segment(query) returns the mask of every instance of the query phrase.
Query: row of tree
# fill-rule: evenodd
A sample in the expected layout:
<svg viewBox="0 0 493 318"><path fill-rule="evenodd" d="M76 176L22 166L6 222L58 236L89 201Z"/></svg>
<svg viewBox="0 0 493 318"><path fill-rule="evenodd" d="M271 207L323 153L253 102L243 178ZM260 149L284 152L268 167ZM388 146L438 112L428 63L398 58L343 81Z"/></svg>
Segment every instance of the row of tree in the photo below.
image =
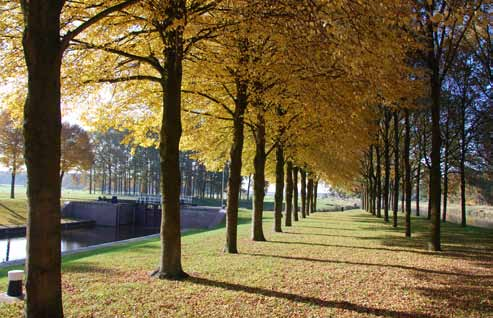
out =
<svg viewBox="0 0 493 318"><path fill-rule="evenodd" d="M153 146L147 147L137 146L126 143L125 138L130 135L126 132L122 132L111 129L102 133L96 133L91 137L94 150L94 160L91 168L87 171L89 175L86 182L90 193L126 195L161 195L160 184L160 164L159 151ZM222 172L208 171L205 166L194 158L192 152L180 152L179 161L181 176L181 194L185 196L196 197L201 199L210 198L220 199L224 186L224 174L228 171Z"/></svg>
<svg viewBox="0 0 493 318"><path fill-rule="evenodd" d="M428 7L428 16L437 9L440 15L434 23L434 27L419 35L429 39L428 46L413 53L411 62L430 70L432 98L419 100L412 108L380 106L376 107L377 118L373 135L374 140L366 153L363 162L363 205L372 213L380 217L382 209L385 222L389 222L389 210L393 211L393 225L397 226L397 212L400 199L402 209L406 214L406 237L411 235L410 222L413 194L415 199L415 213L420 216L420 198L425 191L428 200L428 218L432 220L432 242L434 250L440 250L440 221L446 221L451 189L450 180L457 180L459 190L461 219L462 227L467 225L466 189L475 187L479 189L480 202L491 204L492 160L491 126L493 122L491 114L493 97L491 90L492 83L491 68L492 27L491 22L483 24L491 13L491 4L485 2L458 4L454 5L438 2ZM425 26L426 17L422 17L421 26ZM426 181L426 186L421 185Z"/></svg>
<svg viewBox="0 0 493 318"><path fill-rule="evenodd" d="M359 160L374 142L375 123L381 115L372 105L410 109L424 99L431 100L430 202L433 225L430 237L434 250L440 250L439 213L440 207L441 133L440 120L443 83L451 62L456 60L460 45L475 26L479 31L477 35L483 42L491 34L486 32L491 10L489 1L404 1L296 0L260 1L176 0L54 1L31 0L20 2L2 1L2 12L10 12L1 18L3 66L9 83L14 86L20 78L27 78L27 98L24 107L25 160L28 173L29 206L26 316L31 317L62 317L60 242L60 215L61 101L88 105L88 116L96 130L105 131L110 127L130 132L127 143L147 147L155 144L159 153L160 188L163 192L160 265L154 276L161 278L179 279L187 276L181 264L180 199L181 190L180 150L193 150L196 157L212 171L229 162L226 251L236 254L238 205L242 176L253 174L254 206L252 217L252 240L265 240L262 224L265 179L275 180L277 189L275 229L279 230L285 168L301 167L301 185L308 178L306 202L312 202L314 185L319 178L341 186L354 187L360 172ZM291 191L298 183L287 179L288 197L297 195L297 191ZM107 102L90 103L91 98L99 100L111 94ZM409 150L409 138L405 138L405 153ZM298 177L298 173L286 172L287 176ZM413 58L418 52L424 59Z"/></svg>

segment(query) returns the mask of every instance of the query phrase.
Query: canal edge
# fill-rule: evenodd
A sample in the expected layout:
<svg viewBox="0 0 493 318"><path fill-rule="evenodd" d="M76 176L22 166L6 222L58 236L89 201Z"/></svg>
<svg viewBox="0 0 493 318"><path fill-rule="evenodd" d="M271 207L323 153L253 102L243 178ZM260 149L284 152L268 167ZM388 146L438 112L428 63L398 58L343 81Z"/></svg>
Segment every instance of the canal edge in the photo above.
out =
<svg viewBox="0 0 493 318"><path fill-rule="evenodd" d="M108 247L113 247L126 244L139 242L160 237L160 233L136 238L134 238L120 241L103 243L97 245L89 246L75 250L62 252L62 256L73 255L86 252ZM13 266L20 266L25 264L25 258L23 259L16 260L0 263L0 269ZM185 229L180 232L183 234L192 230L190 229Z"/></svg>

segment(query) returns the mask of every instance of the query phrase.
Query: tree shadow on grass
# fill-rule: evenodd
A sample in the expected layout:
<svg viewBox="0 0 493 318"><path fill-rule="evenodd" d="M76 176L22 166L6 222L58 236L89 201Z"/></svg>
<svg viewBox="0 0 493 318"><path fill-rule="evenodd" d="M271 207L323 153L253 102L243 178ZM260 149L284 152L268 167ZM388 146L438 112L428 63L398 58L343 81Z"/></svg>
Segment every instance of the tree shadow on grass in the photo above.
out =
<svg viewBox="0 0 493 318"><path fill-rule="evenodd" d="M491 267L493 260L493 253L485 253L465 250L463 249L450 249L450 248L443 252L425 251L421 250L416 244L400 244L396 242L402 238L388 237L388 238L391 243L385 245L390 247L394 246L399 248L375 247L358 246L335 244L331 244L308 242L302 242L294 241L296 242L278 241L267 241L271 243L313 246L343 248L351 249L368 250L391 252L403 252L429 256L433 256L459 259L485 262L486 261L492 261L489 265ZM353 238L375 240L382 239L382 237L355 237ZM481 263L481 266L486 267L486 263ZM401 239L408 242L410 241L405 238ZM306 235L310 235L310 233L306 233Z"/></svg>
<svg viewBox="0 0 493 318"><path fill-rule="evenodd" d="M414 312L406 312L384 309L369 307L345 301L336 301L324 300L319 298L294 294L266 289L225 282L210 280L210 279L195 277L191 277L187 281L200 285L234 291L243 292L251 294L277 298L299 303L318 306L324 308L333 308L346 310L364 314L372 314L377 316L411 318L432 318L432 315Z"/></svg>
<svg viewBox="0 0 493 318"><path fill-rule="evenodd" d="M483 229L475 227L468 227L464 228L458 225L450 223L442 223L442 247L444 251L440 252L436 252L428 251L430 227L429 221L425 218L412 217L412 239L405 238L404 235L403 217L399 216L399 225L396 229L390 224L383 223L383 220L369 214L359 214L357 215L344 215L340 221L349 222L365 223L369 225L361 229L368 231L386 232L386 235L371 237L348 236L327 234L309 233L298 233L302 235L329 236L354 238L362 240L369 240L373 241L378 240L381 245L396 248L391 250L410 251L415 250L414 253L425 255L434 255L441 257L469 260L475 262L484 268L487 262L493 262L493 231L488 229ZM317 225L321 224L317 221Z"/></svg>
<svg viewBox="0 0 493 318"><path fill-rule="evenodd" d="M477 262L490 262L493 266L493 253L488 251L487 249L470 247L470 242L465 238L452 241L448 240L446 237L442 237L442 251L433 251L429 250L428 238L426 236L419 234L415 234L411 239L403 237L397 237L394 235L384 235L378 238L368 238L371 240L377 239L382 246L383 244L382 250L389 246L389 250L415 252L413 253L424 255L433 255L442 258L451 258L463 260L467 260ZM362 240L366 238L358 238Z"/></svg>
<svg viewBox="0 0 493 318"><path fill-rule="evenodd" d="M9 215L7 216L10 223L10 224L21 225L25 224L27 220L27 218L9 207L2 203L0 203L0 207L8 211Z"/></svg>
<svg viewBox="0 0 493 318"><path fill-rule="evenodd" d="M493 276L487 277L483 275L471 275L463 277L456 277L452 276L435 278L435 283L431 286L424 286L414 288L421 294L428 299L433 299L442 304L446 304L456 310L458 309L463 312L467 312L469 317L474 315L471 311L478 313L480 317L493 317L493 291L491 287L493 284ZM421 274L416 276L423 281L430 281L429 275ZM452 314L449 316L456 316Z"/></svg>
<svg viewBox="0 0 493 318"><path fill-rule="evenodd" d="M353 238L357 238L357 236L344 235L334 234L325 234L317 233L305 232L307 233L299 232L294 232L284 231L281 233L285 234L298 235L314 236L333 237L338 237Z"/></svg>
<svg viewBox="0 0 493 318"><path fill-rule="evenodd" d="M488 261L493 262L493 230L469 226L464 228L459 225L447 222L441 224L441 230L442 252L433 252L439 257L446 257L474 261L483 264ZM398 223L399 227L395 228L382 222L373 215L355 215L351 216L356 222L372 224L361 229L366 230L379 230L377 231L389 233L380 237L380 243L385 246L394 247L414 248L423 250L427 250L429 246L430 236L430 221L425 218L413 217L411 221L412 239L405 238L404 235L403 217L399 216Z"/></svg>
<svg viewBox="0 0 493 318"><path fill-rule="evenodd" d="M313 229L331 230L338 231L348 231L352 232L357 230L358 229L342 228L325 227L319 226L302 225L298 225L296 222L294 226L294 227L304 229L302 228Z"/></svg>
<svg viewBox="0 0 493 318"><path fill-rule="evenodd" d="M284 231L283 234L299 235L314 236L331 237L344 238L361 239L372 240L376 240L380 238L381 237L374 237L362 236L352 235L332 234L327 234L306 232L294 232Z"/></svg>
<svg viewBox="0 0 493 318"><path fill-rule="evenodd" d="M311 245L324 247L328 247L343 248L349 249L370 250L388 252L401 252L417 254L424 255L437 255L432 252L422 251L414 249L396 249L381 247L354 246L353 245L331 244L314 243L306 242L292 242L272 241L268 242L275 243L292 244ZM438 254L441 255L443 254Z"/></svg>
<svg viewBox="0 0 493 318"><path fill-rule="evenodd" d="M362 262L358 262L338 260L319 259L303 257L286 256L255 253L248 253L244 255L248 255L258 257L268 257L289 260L303 261L324 263L339 264L374 267L383 268L388 267L398 269L413 271L419 273L423 273L448 276L467 277L475 279L493 279L493 275L475 275L467 273L457 272L452 272L433 270L428 269L402 265L390 264L383 264Z"/></svg>
<svg viewBox="0 0 493 318"><path fill-rule="evenodd" d="M337 247L337 245L325 244L321 243L307 242L296 241L292 242L286 241L277 241L272 240L264 242L267 243L282 244L297 245L301 245L319 247Z"/></svg>
<svg viewBox="0 0 493 318"><path fill-rule="evenodd" d="M77 263L72 263L62 266L62 273L79 273L83 274L90 273L106 274L113 275L123 275L123 272L119 270L112 267L104 267L96 265L91 263L85 262L75 262Z"/></svg>

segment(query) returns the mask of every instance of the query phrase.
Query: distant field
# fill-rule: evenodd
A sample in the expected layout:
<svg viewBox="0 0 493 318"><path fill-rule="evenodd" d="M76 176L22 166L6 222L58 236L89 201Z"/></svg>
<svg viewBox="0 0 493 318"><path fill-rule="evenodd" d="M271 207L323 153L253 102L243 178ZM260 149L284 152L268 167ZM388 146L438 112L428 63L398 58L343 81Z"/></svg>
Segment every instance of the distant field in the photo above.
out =
<svg viewBox="0 0 493 318"><path fill-rule="evenodd" d="M72 199L83 200L91 200L96 198L99 196L96 194L90 194L85 190L74 190L62 189L62 195L63 199L68 200ZM0 184L0 199L6 199L10 198L10 185ZM26 187L22 186L16 186L15 195L16 199L26 199Z"/></svg>

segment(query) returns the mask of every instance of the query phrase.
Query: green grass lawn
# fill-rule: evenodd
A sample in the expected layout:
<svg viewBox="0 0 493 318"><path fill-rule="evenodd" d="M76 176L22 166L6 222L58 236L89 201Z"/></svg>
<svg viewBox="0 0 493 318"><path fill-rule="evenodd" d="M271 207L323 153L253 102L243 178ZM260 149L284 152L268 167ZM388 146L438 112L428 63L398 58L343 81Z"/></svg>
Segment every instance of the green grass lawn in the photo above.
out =
<svg viewBox="0 0 493 318"><path fill-rule="evenodd" d="M182 282L156 280L149 277L149 273L156 268L159 255L159 241L155 240L66 257L63 264L64 309L67 317L376 317L493 317L493 231L469 227L464 229L452 224L443 224L443 253L426 252L428 221L424 219L413 219L413 239L403 238L402 224L396 229L361 211L338 213L317 213L278 234L272 233L272 214L267 212L264 227L268 242L250 242L249 211L242 210L239 231L239 255L228 255L221 253L225 237L224 228L185 235L183 239L183 267L192 277ZM0 305L0 317L21 317L23 304ZM6 289L5 269L0 274L0 290Z"/></svg>

